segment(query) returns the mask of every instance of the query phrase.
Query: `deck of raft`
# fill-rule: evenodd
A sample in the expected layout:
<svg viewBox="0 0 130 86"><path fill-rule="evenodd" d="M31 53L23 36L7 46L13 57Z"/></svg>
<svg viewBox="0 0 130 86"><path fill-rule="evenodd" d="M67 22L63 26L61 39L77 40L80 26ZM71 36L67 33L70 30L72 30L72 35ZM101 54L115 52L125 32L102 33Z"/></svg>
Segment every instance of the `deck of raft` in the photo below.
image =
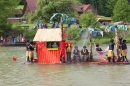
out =
<svg viewBox="0 0 130 86"><path fill-rule="evenodd" d="M129 65L130 63L130 62L79 62L75 63L74 62L70 63L54 63L55 64L60 65L71 64L75 64L88 65ZM41 64L45 65L49 65L53 64L53 63L49 64L43 63L29 63L25 62L24 64L37 64L41 65Z"/></svg>

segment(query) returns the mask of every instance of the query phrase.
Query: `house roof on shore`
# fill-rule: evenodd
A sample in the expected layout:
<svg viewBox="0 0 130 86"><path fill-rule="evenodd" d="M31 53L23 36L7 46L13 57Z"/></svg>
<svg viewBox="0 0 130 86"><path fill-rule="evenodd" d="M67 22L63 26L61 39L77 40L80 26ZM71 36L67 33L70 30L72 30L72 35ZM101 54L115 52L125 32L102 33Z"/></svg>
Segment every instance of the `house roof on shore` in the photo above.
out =
<svg viewBox="0 0 130 86"><path fill-rule="evenodd" d="M38 41L42 42L49 41L61 41L62 39L62 35L61 28L52 28L48 29L38 29L38 30L33 40L34 41Z"/></svg>
<svg viewBox="0 0 130 86"><path fill-rule="evenodd" d="M95 14L97 14L96 10L90 5L92 4L81 5L81 6L77 4L75 4L75 10L76 8L77 12L82 13L85 11L90 11L94 13Z"/></svg>
<svg viewBox="0 0 130 86"><path fill-rule="evenodd" d="M37 10L37 4L38 0L26 0L24 5L23 12L24 12L24 14L27 9L27 7L30 12L35 12L33 11Z"/></svg>
<svg viewBox="0 0 130 86"><path fill-rule="evenodd" d="M37 4L38 0L26 0L24 6L23 11L25 12L23 13L34 12L36 9L37 11ZM91 11L95 14L97 14L96 10L90 5L92 4L81 5L75 4L74 7L77 12L81 14L82 13L87 10L87 11ZM27 8L28 8L28 9L27 10ZM29 12L26 12L27 11Z"/></svg>

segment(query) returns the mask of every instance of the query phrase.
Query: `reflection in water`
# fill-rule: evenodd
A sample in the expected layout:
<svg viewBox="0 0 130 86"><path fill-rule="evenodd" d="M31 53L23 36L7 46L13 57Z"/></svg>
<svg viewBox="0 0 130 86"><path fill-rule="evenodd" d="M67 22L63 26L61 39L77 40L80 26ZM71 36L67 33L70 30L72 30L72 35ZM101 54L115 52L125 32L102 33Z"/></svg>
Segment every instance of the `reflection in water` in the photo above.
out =
<svg viewBox="0 0 130 86"><path fill-rule="evenodd" d="M129 83L130 77L129 79L130 73L130 69L129 65L90 65L72 64L65 64L47 65L40 65L36 64L28 65L22 64L25 60L25 48L23 47L1 47L0 50L0 66L1 64L0 71L0 86L129 86L130 82ZM13 62L12 59L13 56L17 57L17 62Z"/></svg>

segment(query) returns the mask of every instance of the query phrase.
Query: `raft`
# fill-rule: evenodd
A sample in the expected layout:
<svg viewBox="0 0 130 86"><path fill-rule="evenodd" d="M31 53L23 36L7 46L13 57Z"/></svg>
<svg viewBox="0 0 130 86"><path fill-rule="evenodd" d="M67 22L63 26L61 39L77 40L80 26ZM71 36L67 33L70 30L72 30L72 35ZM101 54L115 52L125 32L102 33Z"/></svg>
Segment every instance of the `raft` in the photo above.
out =
<svg viewBox="0 0 130 86"><path fill-rule="evenodd" d="M50 65L55 65L55 64L60 65L64 65L71 64L69 65L74 64L88 65L129 65L130 63L130 62L75 62L77 63L71 62L73 63L53 63ZM36 63L38 64L49 65L51 64L43 63Z"/></svg>

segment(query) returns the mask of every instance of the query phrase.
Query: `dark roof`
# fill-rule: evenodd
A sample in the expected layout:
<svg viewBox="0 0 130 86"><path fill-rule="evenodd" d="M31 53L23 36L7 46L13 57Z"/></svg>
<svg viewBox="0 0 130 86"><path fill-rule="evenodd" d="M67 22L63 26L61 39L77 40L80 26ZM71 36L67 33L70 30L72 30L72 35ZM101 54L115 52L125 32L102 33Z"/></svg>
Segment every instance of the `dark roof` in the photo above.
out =
<svg viewBox="0 0 130 86"><path fill-rule="evenodd" d="M37 1L39 0L26 0L26 1L31 12L35 12L33 11L37 10Z"/></svg>

